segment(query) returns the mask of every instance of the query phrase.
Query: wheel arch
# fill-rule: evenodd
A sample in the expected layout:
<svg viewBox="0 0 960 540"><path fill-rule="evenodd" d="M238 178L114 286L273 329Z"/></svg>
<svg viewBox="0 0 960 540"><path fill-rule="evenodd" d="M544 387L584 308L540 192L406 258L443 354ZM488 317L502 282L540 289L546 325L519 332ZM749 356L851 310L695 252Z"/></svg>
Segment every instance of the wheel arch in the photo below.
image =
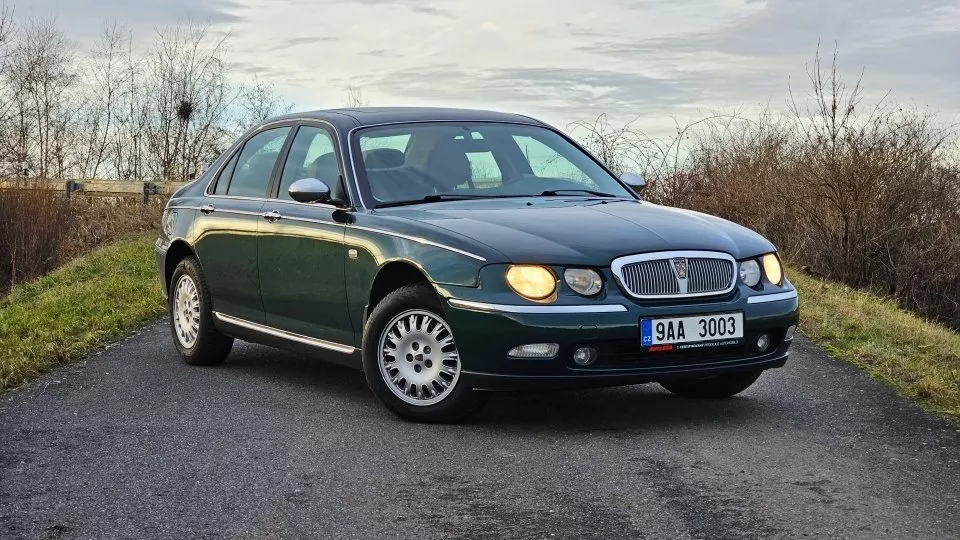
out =
<svg viewBox="0 0 960 540"><path fill-rule="evenodd" d="M170 281L179 262L186 258L191 256L197 259L196 254L192 247L185 241L181 239L177 239L172 242L169 247L164 258L164 278L163 283L165 294L169 294Z"/></svg>
<svg viewBox="0 0 960 540"><path fill-rule="evenodd" d="M421 283L432 286L432 283L424 270L417 265L407 260L395 260L382 265L378 271L371 286L366 313L367 317L384 298L392 292L403 286Z"/></svg>

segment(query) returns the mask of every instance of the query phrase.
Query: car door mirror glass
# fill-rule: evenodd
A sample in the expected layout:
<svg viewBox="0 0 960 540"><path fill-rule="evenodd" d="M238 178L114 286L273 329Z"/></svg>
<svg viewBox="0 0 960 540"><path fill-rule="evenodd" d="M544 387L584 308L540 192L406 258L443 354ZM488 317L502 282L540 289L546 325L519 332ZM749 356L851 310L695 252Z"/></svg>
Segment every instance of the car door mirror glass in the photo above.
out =
<svg viewBox="0 0 960 540"><path fill-rule="evenodd" d="M294 182L288 189L288 193L294 201L305 203L320 203L330 201L331 192L330 187L324 181L314 178L305 178Z"/></svg>
<svg viewBox="0 0 960 540"><path fill-rule="evenodd" d="M646 186L646 181L641 175L634 173L627 172L620 175L620 180L631 188L637 195L642 197Z"/></svg>

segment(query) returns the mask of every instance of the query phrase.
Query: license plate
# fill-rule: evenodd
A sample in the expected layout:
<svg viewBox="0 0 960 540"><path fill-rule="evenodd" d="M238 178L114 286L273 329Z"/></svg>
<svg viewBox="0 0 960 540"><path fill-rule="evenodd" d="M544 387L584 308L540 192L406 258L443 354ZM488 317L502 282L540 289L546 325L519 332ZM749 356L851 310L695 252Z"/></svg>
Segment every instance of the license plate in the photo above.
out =
<svg viewBox="0 0 960 540"><path fill-rule="evenodd" d="M711 346L736 345L743 337L743 313L727 313L725 314L685 316L672 318L642 319L640 323L641 347L661 347L666 350Z"/></svg>

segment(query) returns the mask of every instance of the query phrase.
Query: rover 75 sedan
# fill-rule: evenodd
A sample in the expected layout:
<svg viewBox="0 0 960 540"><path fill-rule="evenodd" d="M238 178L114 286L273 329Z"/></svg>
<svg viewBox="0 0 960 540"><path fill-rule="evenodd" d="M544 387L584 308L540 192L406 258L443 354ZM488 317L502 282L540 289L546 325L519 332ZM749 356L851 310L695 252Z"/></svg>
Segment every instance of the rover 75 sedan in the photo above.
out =
<svg viewBox="0 0 960 540"><path fill-rule="evenodd" d="M785 276L775 247L757 233L717 217L645 202L639 175L617 176L562 132L527 116L480 111L427 108L358 108L292 114L269 120L250 130L194 180L174 194L166 208L155 254L168 303L172 339L182 359L193 366L224 363L235 339L265 344L361 368L373 393L390 411L414 421L455 422L478 410L493 391L658 383L679 396L698 399L730 397L748 388L764 370L784 365L798 319L798 294Z"/></svg>

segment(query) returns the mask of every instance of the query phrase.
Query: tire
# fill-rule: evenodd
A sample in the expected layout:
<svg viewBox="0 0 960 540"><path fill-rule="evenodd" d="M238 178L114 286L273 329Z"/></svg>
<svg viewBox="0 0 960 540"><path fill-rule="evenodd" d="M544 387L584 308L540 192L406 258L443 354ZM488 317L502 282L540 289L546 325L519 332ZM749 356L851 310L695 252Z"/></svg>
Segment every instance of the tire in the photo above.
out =
<svg viewBox="0 0 960 540"><path fill-rule="evenodd" d="M693 399L723 399L731 397L747 389L760 377L762 371L749 371L719 375L710 377L661 381L660 385L669 391L681 397Z"/></svg>
<svg viewBox="0 0 960 540"><path fill-rule="evenodd" d="M168 304L169 322L174 344L182 360L188 364L198 366L210 366L222 364L227 358L233 345L233 339L222 334L214 327L209 292L198 262L192 257L187 257L177 264L169 285Z"/></svg>
<svg viewBox="0 0 960 540"><path fill-rule="evenodd" d="M461 421L484 405L489 397L488 393L471 390L462 377L462 366L449 324L445 321L440 303L432 288L427 283L403 286L391 293L378 304L369 317L365 327L362 350L364 375L371 390L386 407L401 418L417 422L432 423L453 423Z"/></svg>

